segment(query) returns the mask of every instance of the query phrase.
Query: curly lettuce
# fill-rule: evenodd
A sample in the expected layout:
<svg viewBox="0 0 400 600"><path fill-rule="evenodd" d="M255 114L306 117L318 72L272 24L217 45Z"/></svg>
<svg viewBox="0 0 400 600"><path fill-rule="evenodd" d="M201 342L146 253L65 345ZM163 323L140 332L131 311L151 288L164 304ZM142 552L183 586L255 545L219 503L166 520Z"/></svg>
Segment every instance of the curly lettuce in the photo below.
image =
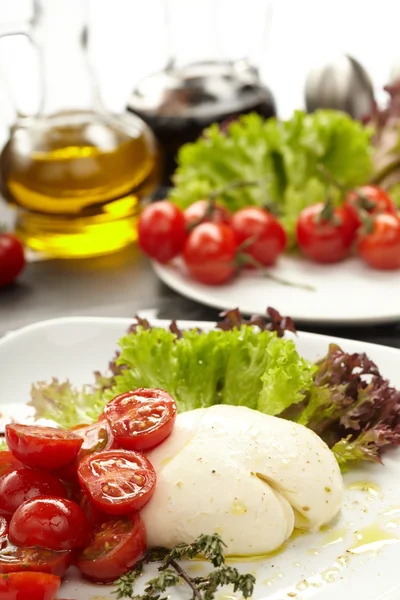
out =
<svg viewBox="0 0 400 600"><path fill-rule="evenodd" d="M242 117L225 128L215 124L208 128L200 139L181 148L178 155L178 166L173 178L174 185L168 198L183 208L232 182L239 181L259 181L259 185L227 190L218 199L233 212L247 205L274 205L289 235L293 236L295 222L300 210L311 204L325 201L328 195L339 198L338 191L331 186L321 174L321 167L342 185L350 187L366 183L372 171L371 131L342 112L330 110L319 110L312 114L297 111L287 122L274 119L265 120L255 113Z"/></svg>

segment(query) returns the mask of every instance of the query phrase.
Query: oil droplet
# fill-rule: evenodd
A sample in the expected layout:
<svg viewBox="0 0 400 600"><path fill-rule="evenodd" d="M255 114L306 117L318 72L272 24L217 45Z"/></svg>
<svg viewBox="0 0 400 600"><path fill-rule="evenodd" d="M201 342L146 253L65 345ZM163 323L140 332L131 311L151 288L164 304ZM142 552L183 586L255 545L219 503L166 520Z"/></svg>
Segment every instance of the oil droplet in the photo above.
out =
<svg viewBox="0 0 400 600"><path fill-rule="evenodd" d="M390 517L398 515L400 516L400 506L393 506L383 512L384 517L385 516L389 516Z"/></svg>
<svg viewBox="0 0 400 600"><path fill-rule="evenodd" d="M299 562L295 562L294 564L293 562L293 566L298 567L300 567L301 566Z"/></svg>
<svg viewBox="0 0 400 600"><path fill-rule="evenodd" d="M318 549L314 548L307 550L307 554L314 556L318 556L319 554L319 553Z"/></svg>
<svg viewBox="0 0 400 600"><path fill-rule="evenodd" d="M296 589L299 591L305 591L309 586L310 585L308 581L304 579L305 580L303 580L297 584Z"/></svg>
<svg viewBox="0 0 400 600"><path fill-rule="evenodd" d="M322 547L325 547L333 545L342 542L345 538L347 534L348 533L346 529L336 529L338 530L333 530L324 538Z"/></svg>
<svg viewBox="0 0 400 600"><path fill-rule="evenodd" d="M377 496L381 493L381 489L379 485L369 481L356 481L352 482L345 487L350 490L359 490L367 493L372 496Z"/></svg>
<svg viewBox="0 0 400 600"><path fill-rule="evenodd" d="M356 543L352 547L347 550L354 554L359 554L372 551L374 552L378 551L383 547L400 541L399 538L381 528L380 526L373 524L373 525L366 527L355 532Z"/></svg>
<svg viewBox="0 0 400 600"><path fill-rule="evenodd" d="M230 555L226 556L226 562L245 562L264 561L281 554L286 548L286 542L279 547L275 550L269 553L261 555L256 554L252 555Z"/></svg>
<svg viewBox="0 0 400 600"><path fill-rule="evenodd" d="M349 561L349 557L345 556L339 556L337 559L337 563L339 563L339 565L344 567L348 565Z"/></svg>
<svg viewBox="0 0 400 600"><path fill-rule="evenodd" d="M196 564L194 564L191 562L188 568L188 571L190 571L190 573L200 573L204 571L205 569L203 562L199 562Z"/></svg>
<svg viewBox="0 0 400 600"><path fill-rule="evenodd" d="M295 592L289 592L288 591L287 596L291 598L295 598L297 597L297 593Z"/></svg>
<svg viewBox="0 0 400 600"><path fill-rule="evenodd" d="M385 527L391 529L397 529L400 525L400 520L399 518L397 519L392 519L385 524Z"/></svg>
<svg viewBox="0 0 400 600"><path fill-rule="evenodd" d="M289 539L291 540L289 541L293 541L298 538L301 537L307 533L306 531L295 527Z"/></svg>
<svg viewBox="0 0 400 600"><path fill-rule="evenodd" d="M161 467L163 467L170 463L173 457L165 457L161 462Z"/></svg>
<svg viewBox="0 0 400 600"><path fill-rule="evenodd" d="M331 569L327 569L321 573L321 576L323 580L329 583L334 582L336 577L339 573L339 569L335 568L329 568Z"/></svg>
<svg viewBox="0 0 400 600"><path fill-rule="evenodd" d="M272 578L270 578L263 581L263 585L267 586L271 586L276 580L276 578L274 577Z"/></svg>
<svg viewBox="0 0 400 600"><path fill-rule="evenodd" d="M231 506L231 513L237 515L241 515L247 513L247 506L236 498L235 498Z"/></svg>

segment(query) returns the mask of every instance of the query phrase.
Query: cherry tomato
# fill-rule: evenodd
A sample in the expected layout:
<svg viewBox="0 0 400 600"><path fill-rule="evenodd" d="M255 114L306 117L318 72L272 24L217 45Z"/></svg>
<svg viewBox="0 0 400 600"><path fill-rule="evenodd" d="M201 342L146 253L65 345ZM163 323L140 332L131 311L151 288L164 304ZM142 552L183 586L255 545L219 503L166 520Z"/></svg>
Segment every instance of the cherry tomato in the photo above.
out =
<svg viewBox="0 0 400 600"><path fill-rule="evenodd" d="M320 263L333 263L341 261L348 255L353 242L355 238L355 224L346 207L334 208L333 220L325 220L320 216L324 206L323 204L315 204L304 209L300 214L297 224L297 242L302 252L309 258Z"/></svg>
<svg viewBox="0 0 400 600"><path fill-rule="evenodd" d="M108 450L115 447L114 439L111 428L107 420L101 420L90 425L74 427L74 433L82 438L83 442L78 454L77 459L79 461L88 454L104 450Z"/></svg>
<svg viewBox="0 0 400 600"><path fill-rule="evenodd" d="M138 512L131 515L106 521L94 529L90 544L81 552L76 561L76 565L86 578L94 581L105 583L113 581L131 569L142 557L146 548L146 534L144 524Z"/></svg>
<svg viewBox="0 0 400 600"><path fill-rule="evenodd" d="M20 546L38 546L55 551L64 550L69 550L85 546L90 538L90 527L87 517L79 506L70 500L48 496L42 496L25 502L17 509L11 519L9 527L9 540L13 543Z"/></svg>
<svg viewBox="0 0 400 600"><path fill-rule="evenodd" d="M112 515L125 515L144 506L154 493L156 482L156 474L152 465L146 457L138 453L125 450L111 450L92 454L85 457L78 466L78 477L82 487L99 510Z"/></svg>
<svg viewBox="0 0 400 600"><path fill-rule="evenodd" d="M82 443L82 438L71 432L55 428L31 425L13 424L8 424L5 429L6 439L8 446L15 457L26 465L30 467L48 470L53 470L64 466L70 463L76 458Z"/></svg>
<svg viewBox="0 0 400 600"><path fill-rule="evenodd" d="M169 436L173 428L176 417L176 404L173 398L164 390L156 389L146 389L142 388L119 395L108 403L104 409L104 413L110 425L115 438L123 448L131 450L146 450L157 446Z"/></svg>
<svg viewBox="0 0 400 600"><path fill-rule="evenodd" d="M138 239L139 245L144 252L153 259L161 263L166 263L180 253L185 243L186 235L185 219L182 211L172 203L167 201L160 201L149 205L145 208L140 216L138 226Z"/></svg>
<svg viewBox="0 0 400 600"><path fill-rule="evenodd" d="M14 471L3 477L0 481L0 514L7 515L12 515L19 506L28 500L44 495L62 497L66 497L66 490L62 483L50 473L32 469L24 468L18 471Z"/></svg>
<svg viewBox="0 0 400 600"><path fill-rule="evenodd" d="M232 229L226 225L213 223L203 223L195 228L189 235L183 250L183 257L187 268L192 278L206 284L221 284L226 282L234 276L237 270L236 261L237 247L237 243L235 235Z"/></svg>
<svg viewBox="0 0 400 600"><path fill-rule="evenodd" d="M25 572L7 574L0 575L0 599L5 600L53 600L60 587L61 579L57 576L43 573Z"/></svg>
<svg viewBox="0 0 400 600"><path fill-rule="evenodd" d="M0 551L0 574L6 574L16 572L39 572L52 574L62 577L70 565L72 558L71 551L56 552L42 548L35 547L29 548L9 545Z"/></svg>
<svg viewBox="0 0 400 600"><path fill-rule="evenodd" d="M379 214L374 219L372 233L365 233L360 236L358 243L358 252L361 258L370 266L376 269L389 270L400 269L400 218L389 214Z"/></svg>
<svg viewBox="0 0 400 600"><path fill-rule="evenodd" d="M14 235L7 233L0 233L0 287L8 285L12 283L16 279L23 269L26 263L25 259L23 246L19 240Z"/></svg>
<svg viewBox="0 0 400 600"><path fill-rule="evenodd" d="M251 256L259 263L264 266L271 266L275 264L278 256L284 252L287 242L287 237L284 229L277 219L267 211L258 207L248 207L240 210L235 213L232 218L232 226L239 244L254 239L252 243L243 250L243 253Z"/></svg>
<svg viewBox="0 0 400 600"><path fill-rule="evenodd" d="M226 208L216 203L210 211L210 202L206 200L199 200L188 207L184 212L185 224L186 222L186 228L190 228L203 222L212 222L222 224L230 225L231 221L231 214Z"/></svg>
<svg viewBox="0 0 400 600"><path fill-rule="evenodd" d="M361 225L359 210L362 209L371 214L386 213L396 215L396 206L386 191L379 187L374 185L367 185L356 189L356 190L349 193L345 200L346 205L357 226Z"/></svg>
<svg viewBox="0 0 400 600"><path fill-rule="evenodd" d="M23 464L18 460L14 456L10 451L6 450L0 452L0 479L5 475L13 471L20 469L25 468Z"/></svg>
<svg viewBox="0 0 400 600"><path fill-rule="evenodd" d="M0 549L4 548L7 544L8 538L8 523L4 516L0 516Z"/></svg>

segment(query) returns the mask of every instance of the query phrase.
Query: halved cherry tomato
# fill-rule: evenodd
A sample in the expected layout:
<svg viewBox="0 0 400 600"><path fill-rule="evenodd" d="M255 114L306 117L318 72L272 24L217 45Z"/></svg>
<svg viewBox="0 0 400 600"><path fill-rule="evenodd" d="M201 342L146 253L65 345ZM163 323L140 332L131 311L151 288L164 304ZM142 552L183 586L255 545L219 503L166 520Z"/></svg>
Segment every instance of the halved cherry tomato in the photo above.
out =
<svg viewBox="0 0 400 600"><path fill-rule="evenodd" d="M237 211L232 218L232 226L239 244L250 243L247 247L243 248L242 253L251 257L261 265L266 266L273 266L276 262L277 258L284 252L287 242L287 238L285 230L276 218L269 212L259 207L254 206L250 206Z"/></svg>
<svg viewBox="0 0 400 600"><path fill-rule="evenodd" d="M386 191L379 187L374 185L365 185L349 193L345 200L345 203L358 227L361 225L360 214L360 208L372 215L382 213L386 213L396 215L396 206Z"/></svg>
<svg viewBox="0 0 400 600"><path fill-rule="evenodd" d="M111 450L88 455L80 463L78 467L78 475L81 485L97 508L105 513L113 515L125 515L144 506L154 493L156 482L156 474L152 465L146 457L138 453L125 450Z"/></svg>
<svg viewBox="0 0 400 600"><path fill-rule="evenodd" d="M361 233L357 246L360 257L370 266L376 269L389 270L400 269L400 219L396 216L388 214L380 214L373 218L373 230L369 233Z"/></svg>
<svg viewBox="0 0 400 600"><path fill-rule="evenodd" d="M302 252L309 258L319 263L334 263L343 260L349 253L356 234L356 225L346 206L334 209L332 217L328 219L323 218L324 204L316 204L303 209L298 218L296 234L298 244Z"/></svg>
<svg viewBox="0 0 400 600"><path fill-rule="evenodd" d="M94 529L91 542L79 555L76 561L76 565L85 577L93 581L105 583L113 581L131 569L142 557L146 548L146 534L144 524L138 512L131 515L106 521Z"/></svg>
<svg viewBox="0 0 400 600"><path fill-rule="evenodd" d="M16 459L14 455L8 450L3 450L5 451L0 451L0 478L1 478L11 472L25 467L20 461Z"/></svg>
<svg viewBox="0 0 400 600"><path fill-rule="evenodd" d="M38 546L55 551L76 549L85 546L90 538L90 525L84 512L77 504L64 498L57 498L49 496L42 496L32 500L28 500L17 509L11 519L9 527L9 540L14 544L21 546Z"/></svg>
<svg viewBox="0 0 400 600"><path fill-rule="evenodd" d="M3 477L0 481L0 514L7 515L12 515L18 507L28 500L44 495L62 497L66 497L66 490L62 483L52 474L34 469L23 468L17 471L14 471Z"/></svg>
<svg viewBox="0 0 400 600"><path fill-rule="evenodd" d="M26 465L30 467L48 470L54 470L62 467L72 462L76 457L82 444L82 439L73 433L65 430L49 427L30 425L14 424L6 425L6 441L11 451L15 457Z"/></svg>
<svg viewBox="0 0 400 600"><path fill-rule="evenodd" d="M140 388L117 396L106 405L104 413L111 427L114 437L123 448L134 450L147 450L158 445L168 437L172 430L175 422L177 409L174 399L165 390Z"/></svg>
<svg viewBox="0 0 400 600"><path fill-rule="evenodd" d="M48 573L62 577L70 565L72 558L71 551L67 551L57 552L37 547L21 547L9 545L0 551L0 574L6 574L16 572L25 572L23 571Z"/></svg>
<svg viewBox="0 0 400 600"><path fill-rule="evenodd" d="M0 516L0 549L4 548L7 544L8 538L8 523L6 519L2 516Z"/></svg>
<svg viewBox="0 0 400 600"><path fill-rule="evenodd" d="M107 420L99 420L101 421L85 426L78 426L73 429L74 433L82 438L83 442L78 454L77 459L79 461L87 455L91 453L110 449L115 447L113 434L110 426Z"/></svg>
<svg viewBox="0 0 400 600"><path fill-rule="evenodd" d="M217 203L210 207L210 202L207 200L200 200L190 205L184 212L185 223L187 228L190 228L203 222L208 222L221 223L229 225L232 217L229 211L223 206Z"/></svg>
<svg viewBox="0 0 400 600"><path fill-rule="evenodd" d="M0 575L0 600L53 600L60 587L61 579L57 576L43 573L23 572Z"/></svg>

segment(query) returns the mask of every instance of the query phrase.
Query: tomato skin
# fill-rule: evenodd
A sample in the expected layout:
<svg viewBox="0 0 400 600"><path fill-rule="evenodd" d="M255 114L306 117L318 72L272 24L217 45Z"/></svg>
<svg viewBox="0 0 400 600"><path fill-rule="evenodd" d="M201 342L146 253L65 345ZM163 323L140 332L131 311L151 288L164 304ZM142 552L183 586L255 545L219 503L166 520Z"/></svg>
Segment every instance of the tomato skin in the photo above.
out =
<svg viewBox="0 0 400 600"><path fill-rule="evenodd" d="M202 283L216 285L223 284L232 278L236 274L237 268L235 261L236 257L238 244L233 229L223 224L209 223L203 223L195 228L189 235L183 250L183 258L189 273L192 278Z"/></svg>
<svg viewBox="0 0 400 600"><path fill-rule="evenodd" d="M152 465L146 457L136 452L124 450L112 450L95 453L87 456L78 465L78 475L81 486L86 492L93 503L100 511L110 515L126 515L143 507L150 499L154 492L156 483L156 474Z"/></svg>
<svg viewBox="0 0 400 600"><path fill-rule="evenodd" d="M8 523L4 516L0 516L0 549L4 548L7 544L8 538L8 527L9 529Z"/></svg>
<svg viewBox="0 0 400 600"><path fill-rule="evenodd" d="M72 559L72 555L70 551L57 552L40 548L28 548L9 545L0 551L0 574L5 574L17 572L37 572L46 573L62 577L71 564Z"/></svg>
<svg viewBox="0 0 400 600"><path fill-rule="evenodd" d="M185 242L186 235L185 219L182 211L172 203L164 200L151 204L144 209L140 216L138 226L138 242L141 249L149 256L153 259L161 263L165 263L169 261L180 253Z"/></svg>
<svg viewBox="0 0 400 600"><path fill-rule="evenodd" d="M348 194L345 200L345 204L356 223L358 228L361 224L360 218L358 210L363 207L363 202L359 196L363 196L368 202L375 206L364 208L369 214L374 215L381 213L386 213L396 215L396 206L386 191L379 187L374 185L365 185Z"/></svg>
<svg viewBox="0 0 400 600"><path fill-rule="evenodd" d="M73 502L64 498L57 498L49 496L42 496L32 500L28 500L17 509L11 519L9 527L9 541L19 546L37 546L56 551L77 549L85 546L90 538L90 526L86 516L80 507Z"/></svg>
<svg viewBox="0 0 400 600"><path fill-rule="evenodd" d="M3 450L5 451L0 451L0 480L5 475L13 471L21 469L25 467L20 461L16 459L12 453L8 450Z"/></svg>
<svg viewBox="0 0 400 600"><path fill-rule="evenodd" d="M259 263L264 266L273 266L276 262L278 256L284 252L287 244L287 238L285 230L276 218L266 210L258 207L248 207L240 210L235 213L232 218L232 226L239 244L251 239L256 238L249 246L243 249L243 253L251 256Z"/></svg>
<svg viewBox="0 0 400 600"><path fill-rule="evenodd" d="M88 495L83 492L81 494L80 504L79 504L86 516L91 526L95 527L101 524L107 520L111 517L100 511L93 503L88 496Z"/></svg>
<svg viewBox="0 0 400 600"><path fill-rule="evenodd" d="M357 247L360 257L372 268L383 270L394 270L400 268L400 219L396 216L388 214L380 214L374 218L373 232L360 235Z"/></svg>
<svg viewBox="0 0 400 600"><path fill-rule="evenodd" d="M338 223L323 220L319 222L320 215L324 207L324 204L315 204L304 209L300 214L297 224L296 234L298 244L303 254L315 262L327 264L339 262L348 256L353 242L355 238L356 228L355 224L346 207L334 208L334 218Z"/></svg>
<svg viewBox="0 0 400 600"><path fill-rule="evenodd" d="M22 572L5 575L0 575L0 599L5 600L37 600L53 600L60 587L61 582L60 577L42 573Z"/></svg>
<svg viewBox="0 0 400 600"><path fill-rule="evenodd" d="M222 224L230 225L232 217L230 212L223 206L217 203L214 206L210 215L206 217L206 214L209 208L209 200L200 200L190 205L184 212L184 216L187 229L203 222L212 222Z"/></svg>
<svg viewBox="0 0 400 600"><path fill-rule="evenodd" d="M8 446L16 458L29 467L47 470L54 470L62 467L72 462L76 457L82 444L82 439L73 433L61 429L32 425L12 424L8 424L5 429L6 439Z"/></svg>
<svg viewBox="0 0 400 600"><path fill-rule="evenodd" d="M0 481L0 514L11 516L25 501L44 495L66 497L66 490L62 483L50 473L32 469L24 468L18 471L14 471L3 477Z"/></svg>
<svg viewBox="0 0 400 600"><path fill-rule="evenodd" d="M24 268L26 263L24 253L23 245L14 235L7 233L2 233L0 236L0 287L10 285L18 276Z"/></svg>
<svg viewBox="0 0 400 600"><path fill-rule="evenodd" d="M146 549L146 534L144 524L138 512L125 517L109 520L95 528L89 545L78 556L75 564L85 577L95 582L108 583L114 581L134 566L142 557Z"/></svg>
<svg viewBox="0 0 400 600"><path fill-rule="evenodd" d="M147 450L158 445L170 435L175 423L177 410L175 401L165 390L140 388L117 396L106 405L104 413L109 423L115 438L122 448L130 450Z"/></svg>

